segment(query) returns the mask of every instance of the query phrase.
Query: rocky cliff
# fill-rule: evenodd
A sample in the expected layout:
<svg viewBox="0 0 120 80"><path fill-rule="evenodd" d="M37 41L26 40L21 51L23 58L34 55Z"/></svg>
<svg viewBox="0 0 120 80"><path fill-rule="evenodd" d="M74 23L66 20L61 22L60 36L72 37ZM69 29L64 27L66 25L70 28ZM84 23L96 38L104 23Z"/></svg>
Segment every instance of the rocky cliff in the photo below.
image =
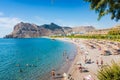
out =
<svg viewBox="0 0 120 80"><path fill-rule="evenodd" d="M49 24L45 24L40 26L34 24L26 23L20 22L22 23L17 23L19 24L15 25L13 32L10 34L5 36L5 38L25 38L38 37L43 36L56 35L60 34L64 35L65 34L64 29L60 26L57 25L53 23Z"/></svg>
<svg viewBox="0 0 120 80"><path fill-rule="evenodd" d="M5 38L29 38L38 37L45 36L56 35L60 35L58 34L64 35L68 33L70 33L74 31L74 32L78 32L82 30L82 31L89 31L95 29L92 27L88 27L84 28L84 30L83 29L82 27L78 29L78 28L63 27L60 26L53 23L49 24L46 24L39 26L35 24L26 23L20 22L22 23L18 23L18 24L14 26L14 29L12 33L8 35L5 36Z"/></svg>

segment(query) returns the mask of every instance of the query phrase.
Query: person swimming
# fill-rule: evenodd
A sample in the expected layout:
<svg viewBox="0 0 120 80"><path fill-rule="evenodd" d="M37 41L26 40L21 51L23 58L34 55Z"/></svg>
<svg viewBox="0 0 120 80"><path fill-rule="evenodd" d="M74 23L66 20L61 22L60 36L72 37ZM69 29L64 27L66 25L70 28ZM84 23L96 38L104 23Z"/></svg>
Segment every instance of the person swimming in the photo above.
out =
<svg viewBox="0 0 120 80"><path fill-rule="evenodd" d="M26 64L27 68L29 65L30 64Z"/></svg>
<svg viewBox="0 0 120 80"><path fill-rule="evenodd" d="M36 65L32 64L31 66L34 67L38 67Z"/></svg>
<svg viewBox="0 0 120 80"><path fill-rule="evenodd" d="M20 67L19 72L23 72L23 71Z"/></svg>
<svg viewBox="0 0 120 80"><path fill-rule="evenodd" d="M64 51L63 54L63 56L66 56L66 51Z"/></svg>
<svg viewBox="0 0 120 80"><path fill-rule="evenodd" d="M20 64L16 64L16 67L20 67Z"/></svg>

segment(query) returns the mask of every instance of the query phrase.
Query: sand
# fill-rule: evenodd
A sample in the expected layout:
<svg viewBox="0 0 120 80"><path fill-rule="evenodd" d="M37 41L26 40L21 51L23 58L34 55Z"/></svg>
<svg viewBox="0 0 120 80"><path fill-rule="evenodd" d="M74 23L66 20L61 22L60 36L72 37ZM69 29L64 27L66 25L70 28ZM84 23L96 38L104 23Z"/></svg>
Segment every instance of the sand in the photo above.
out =
<svg viewBox="0 0 120 80"><path fill-rule="evenodd" d="M69 69L67 73L68 74L66 75L71 74L71 78L73 78L75 80L83 80L84 77L90 75L92 75L90 76L94 79L92 80L98 80L97 76L96 76L98 71L101 67L101 60L103 60L103 65L110 65L113 60L116 62L120 61L120 55L116 55L104 56L100 54L103 53L104 48L103 50L101 46L101 51L96 45L96 48L94 49L92 49L84 43L88 42L89 44L89 40L83 39L71 39L73 40L64 38L59 38L59 40L62 40L74 43L77 46L78 50L77 54L73 62L72 63L72 64ZM84 66L88 72L82 72L82 74L78 68L79 67L78 63L81 63L83 68ZM85 57L86 55L86 59L91 59L91 62L93 63L89 64L85 64ZM96 63L98 59L99 64L97 65ZM105 42L103 45L107 45ZM65 80L69 80L71 79L67 79ZM66 79L61 79L64 80ZM94 43L94 40L93 41Z"/></svg>

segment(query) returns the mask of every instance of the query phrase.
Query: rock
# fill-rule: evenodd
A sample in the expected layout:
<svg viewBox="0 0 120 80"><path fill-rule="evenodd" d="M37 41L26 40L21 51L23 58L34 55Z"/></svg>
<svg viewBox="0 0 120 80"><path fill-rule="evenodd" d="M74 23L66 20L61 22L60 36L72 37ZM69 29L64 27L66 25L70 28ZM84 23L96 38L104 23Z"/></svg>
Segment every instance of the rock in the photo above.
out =
<svg viewBox="0 0 120 80"><path fill-rule="evenodd" d="M10 34L5 36L5 38L28 38L39 37L44 36L55 35L60 34L64 35L65 34L63 29L61 29L63 28L59 26L53 23L52 23L49 25L45 24L40 26L34 24L26 23L20 22L22 23L17 23L19 24L15 25L13 32Z"/></svg>
<svg viewBox="0 0 120 80"><path fill-rule="evenodd" d="M32 38L36 37L34 38L44 36L59 35L64 35L68 33L70 33L74 31L74 32L87 31L93 30L95 28L88 26L76 28L75 26L75 28L67 27L63 27L53 23L49 24L46 24L39 26L35 24L21 22L17 24L14 26L14 29L12 33L8 35L7 35L3 38Z"/></svg>

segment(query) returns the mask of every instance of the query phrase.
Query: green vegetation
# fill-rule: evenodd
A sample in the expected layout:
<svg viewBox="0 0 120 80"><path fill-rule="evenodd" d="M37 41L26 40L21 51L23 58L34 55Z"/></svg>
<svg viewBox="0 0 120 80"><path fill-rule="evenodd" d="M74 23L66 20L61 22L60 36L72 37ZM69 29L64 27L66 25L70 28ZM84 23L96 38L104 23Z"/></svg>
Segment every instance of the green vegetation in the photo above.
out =
<svg viewBox="0 0 120 80"><path fill-rule="evenodd" d="M109 14L111 15L111 19L115 19L117 22L120 18L120 0L85 0L85 1L90 3L91 9L94 10L98 13L99 13L98 21L102 16Z"/></svg>
<svg viewBox="0 0 120 80"><path fill-rule="evenodd" d="M118 41L120 42L120 35L80 35L76 36L74 35L70 35L72 36L67 36L64 37L70 38L78 38L91 39L105 39L109 40ZM64 36L52 36L52 38L63 38Z"/></svg>
<svg viewBox="0 0 120 80"><path fill-rule="evenodd" d="M73 38L80 38L93 39L104 39L116 41L120 41L120 35L81 35L77 36L68 36L66 37Z"/></svg>
<svg viewBox="0 0 120 80"><path fill-rule="evenodd" d="M79 38L92 39L104 39L108 40L119 41L120 43L120 26L118 26L113 28L107 33L109 34L80 34L78 35L74 34L67 36L52 36L53 38L57 38L57 37L61 38L65 37L70 38Z"/></svg>
<svg viewBox="0 0 120 80"><path fill-rule="evenodd" d="M108 40L119 41L120 43L120 35L82 35L74 36L76 35L72 35L70 36L66 36L65 37L66 37L69 38L78 38L91 39L104 39ZM52 38L65 38L62 36L52 36Z"/></svg>
<svg viewBox="0 0 120 80"><path fill-rule="evenodd" d="M97 35L82 35L74 36L76 35L66 36L52 36L52 38L65 38L63 37L72 38L78 38L91 39L104 39L108 40L119 41L120 43L120 35L108 35L110 34L103 35L99 35L95 34Z"/></svg>
<svg viewBox="0 0 120 80"><path fill-rule="evenodd" d="M110 35L120 35L120 25L119 27L111 29L108 33Z"/></svg>
<svg viewBox="0 0 120 80"><path fill-rule="evenodd" d="M99 70L97 76L99 80L120 80L120 64L118 64L114 62L113 62L111 66L104 67Z"/></svg>

